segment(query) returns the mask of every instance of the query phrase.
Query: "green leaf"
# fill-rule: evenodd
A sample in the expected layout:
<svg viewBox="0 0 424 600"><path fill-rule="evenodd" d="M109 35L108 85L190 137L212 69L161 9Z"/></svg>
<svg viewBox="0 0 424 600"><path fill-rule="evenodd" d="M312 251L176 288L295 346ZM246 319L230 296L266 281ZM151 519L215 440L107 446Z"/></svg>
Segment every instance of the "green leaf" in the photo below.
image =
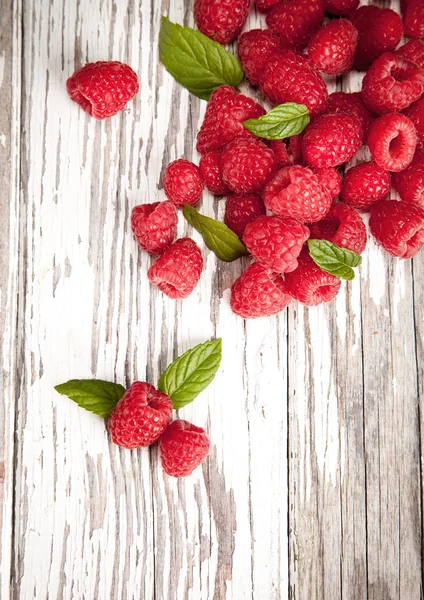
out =
<svg viewBox="0 0 424 600"><path fill-rule="evenodd" d="M219 338L199 345L188 351L178 358L164 371L159 380L158 389L168 395L172 400L174 409L178 409L193 401L198 395L202 391L209 385L214 378L220 364L222 356L222 340Z"/></svg>
<svg viewBox="0 0 424 600"><path fill-rule="evenodd" d="M125 393L125 389L122 385L106 381L92 379L94 380L71 380L65 383L55 386L55 390L59 393L67 396L81 407L103 418L108 418L112 410Z"/></svg>
<svg viewBox="0 0 424 600"><path fill-rule="evenodd" d="M230 85L236 87L245 77L240 63L237 58L218 43L210 39L199 31L173 23L166 17L162 17L159 46L160 59L168 71L175 79L192 93L200 98L208 100L212 91L222 85Z"/></svg>
<svg viewBox="0 0 424 600"><path fill-rule="evenodd" d="M341 248L329 241L325 240L309 239L308 246L310 255L314 261L321 269L342 279L348 280L352 280L355 275L352 267L356 267L360 265L362 261L362 257L353 251L343 248Z"/></svg>
<svg viewBox="0 0 424 600"><path fill-rule="evenodd" d="M196 209L185 203L183 210L184 217L202 236L207 247L216 254L217 257L226 262L231 262L248 253L247 249L235 233L231 230L223 223L219 221L200 214Z"/></svg>
<svg viewBox="0 0 424 600"><path fill-rule="evenodd" d="M243 122L244 127L259 137L271 140L278 140L300 134L306 128L310 121L309 110L305 105L289 102L275 107L261 117L254 119L250 119Z"/></svg>

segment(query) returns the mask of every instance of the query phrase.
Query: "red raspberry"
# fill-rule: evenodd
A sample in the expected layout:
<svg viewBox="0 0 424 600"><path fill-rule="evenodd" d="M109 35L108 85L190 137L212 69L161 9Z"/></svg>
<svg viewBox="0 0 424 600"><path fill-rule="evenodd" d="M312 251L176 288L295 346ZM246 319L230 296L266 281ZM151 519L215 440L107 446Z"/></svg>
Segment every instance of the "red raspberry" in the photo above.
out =
<svg viewBox="0 0 424 600"><path fill-rule="evenodd" d="M201 155L211 150L223 148L225 145L237 137L248 137L252 138L256 137L241 124L246 120L260 117L266 113L265 109L252 99L240 93L234 88L230 86L221 86L212 93L207 106L203 123L197 137L197 150Z"/></svg>
<svg viewBox="0 0 424 600"><path fill-rule="evenodd" d="M162 465L164 470L168 475L176 477L184 477L190 475L203 461L209 453L210 447L210 442L209 438L204 430L184 420L174 420L162 436L159 443Z"/></svg>
<svg viewBox="0 0 424 600"><path fill-rule="evenodd" d="M277 273L289 272L297 267L297 258L305 241L309 238L309 229L294 219L289 218L285 219L278 216L263 216L258 218L247 226L244 233L243 240L248 250L259 263Z"/></svg>
<svg viewBox="0 0 424 600"><path fill-rule="evenodd" d="M399 15L391 9L384 9L370 4L370 6L361 6L349 15L349 19L359 32L357 51L354 64L355 68L361 70L365 70L380 56L386 52L394 50L401 40L403 29L402 21Z"/></svg>
<svg viewBox="0 0 424 600"><path fill-rule="evenodd" d="M282 217L289 217L304 222L313 222L322 219L329 211L332 201L329 191L322 185L315 174L310 169L300 166L282 168L265 187L263 195L265 206L274 213Z"/></svg>
<svg viewBox="0 0 424 600"><path fill-rule="evenodd" d="M303 137L303 152L306 163L315 167L328 167L340 165L352 158L361 145L363 136L363 132L361 124L358 118L348 113L338 113L334 114L326 114L319 117L310 124L305 131Z"/></svg>
<svg viewBox="0 0 424 600"><path fill-rule="evenodd" d="M327 87L320 73L313 67L313 63L306 57L290 51L278 56L271 57L264 70L261 80L261 89L271 102L277 105L287 102L293 102L306 105L312 117L318 114L323 110L328 97Z"/></svg>
<svg viewBox="0 0 424 600"><path fill-rule="evenodd" d="M404 32L406 36L413 38L424 38L424 4L423 0L412 0L407 3L404 18Z"/></svg>
<svg viewBox="0 0 424 600"><path fill-rule="evenodd" d="M365 104L372 110L378 114L382 114L401 111L419 98L424 91L424 70L404 58L393 53L385 53L373 63L364 78L362 84L362 94Z"/></svg>
<svg viewBox="0 0 424 600"><path fill-rule="evenodd" d="M130 449L148 446L154 443L166 429L172 417L172 401L167 395L158 391L150 384L136 381L132 384L113 410L109 419L108 424L112 440L117 445Z"/></svg>
<svg viewBox="0 0 424 600"><path fill-rule="evenodd" d="M406 168L411 162L413 158L417 142L417 135L413 123L405 116L401 114L389 114L376 119L371 126L368 138L368 143L373 159L379 166L388 171L399 172Z"/></svg>
<svg viewBox="0 0 424 600"><path fill-rule="evenodd" d="M411 40L396 50L396 54L400 55L404 58L416 64L420 67L424 69L424 43L420 40Z"/></svg>
<svg viewBox="0 0 424 600"><path fill-rule="evenodd" d="M364 133L363 141L365 143L370 125L374 118L373 114L368 109L363 102L361 92L348 93L346 92L334 92L329 96L326 104L324 114L331 114L345 112L354 115L360 120Z"/></svg>
<svg viewBox="0 0 424 600"><path fill-rule="evenodd" d="M348 249L360 254L365 250L367 239L367 234L365 225L360 215L352 208L341 203L335 203L330 210L324 219L316 223L310 224L311 239L324 239L333 243L342 248Z"/></svg>
<svg viewBox="0 0 424 600"><path fill-rule="evenodd" d="M267 25L274 33L278 34L284 47L302 50L307 44L312 35L320 28L324 18L324 13L321 0L282 0L271 9L266 18Z"/></svg>
<svg viewBox="0 0 424 600"><path fill-rule="evenodd" d="M222 178L222 150L211 150L204 155L200 160L199 165L200 172L207 188L215 195L226 195L231 193L229 189L225 184Z"/></svg>
<svg viewBox="0 0 424 600"><path fill-rule="evenodd" d="M199 169L196 165L189 161L184 159L178 159L168 165L163 176L163 184L165 193L168 199L178 207L182 207L185 203L194 206L201 200L204 187L204 183Z"/></svg>
<svg viewBox="0 0 424 600"><path fill-rule="evenodd" d="M392 180L393 182L393 186L400 196L403 201L419 205L419 206L424 209L424 151L417 151L411 164L406 170L393 174Z"/></svg>
<svg viewBox="0 0 424 600"><path fill-rule="evenodd" d="M313 168L311 169L318 179L319 183L328 191L330 195L333 200L340 194L342 183L342 178L336 169L331 167L325 168Z"/></svg>
<svg viewBox="0 0 424 600"><path fill-rule="evenodd" d="M278 275L268 270L258 263L252 263L235 282L231 289L231 296L230 303L232 311L236 314L246 319L271 316L280 312L290 303L291 299L287 292L283 279Z"/></svg>
<svg viewBox="0 0 424 600"><path fill-rule="evenodd" d="M270 143L270 147L272 150L279 166L282 167L289 166L294 164L293 158L294 157L290 156L288 147L283 140L272 140Z"/></svg>
<svg viewBox="0 0 424 600"><path fill-rule="evenodd" d="M262 12L266 12L276 4L280 2L280 0L255 0L255 4L258 10Z"/></svg>
<svg viewBox="0 0 424 600"><path fill-rule="evenodd" d="M315 306L323 302L327 302L333 300L339 291L341 284L341 280L333 275L321 270L312 259L305 248L299 257L298 266L295 270L285 275L286 286L289 293L293 298L308 306Z"/></svg>
<svg viewBox="0 0 424 600"><path fill-rule="evenodd" d="M258 139L247 139L239 138L229 143L223 151L222 159L223 169L223 180L230 190L237 193L250 193L260 190L264 185L267 180L277 168L277 162L271 149Z"/></svg>
<svg viewBox="0 0 424 600"><path fill-rule="evenodd" d="M201 251L195 242L188 238L181 238L168 247L152 266L148 269L148 277L151 283L155 285L165 294L173 299L181 299L187 297L193 290L199 280L203 266L203 259Z"/></svg>
<svg viewBox="0 0 424 600"><path fill-rule="evenodd" d="M358 32L351 22L346 19L339 19L330 22L323 26L310 40L308 50L308 55L316 67L325 73L338 75L346 72L352 67L356 49L358 36Z"/></svg>
<svg viewBox="0 0 424 600"><path fill-rule="evenodd" d="M139 82L136 74L128 65L115 61L101 61L94 63L90 63L79 69L67 80L66 85L69 96L88 114L99 120L111 117L119 112L124 108L128 101L132 99L139 90Z"/></svg>
<svg viewBox="0 0 424 600"><path fill-rule="evenodd" d="M419 100L411 105L406 109L404 110L404 114L410 119L414 126L417 134L417 147L421 147L424 148L424 97Z"/></svg>
<svg viewBox="0 0 424 600"><path fill-rule="evenodd" d="M238 54L244 71L248 79L252 85L257 86L259 83L260 76L267 62L272 55L281 53L279 37L268 30L255 29L242 34L238 43Z"/></svg>
<svg viewBox="0 0 424 600"><path fill-rule="evenodd" d="M234 195L226 199L226 203L224 219L224 223L235 233L242 239L246 226L261 215L265 215L266 212L264 204L262 200L259 196L253 194L251 195Z"/></svg>
<svg viewBox="0 0 424 600"><path fill-rule="evenodd" d="M138 243L142 249L154 254L160 254L174 240L176 233L178 220L175 206L169 201L160 202L135 206L132 211L131 220L132 229Z"/></svg>
<svg viewBox="0 0 424 600"><path fill-rule="evenodd" d="M367 210L372 206L388 196L391 184L390 174L382 168L373 162L364 162L349 169L345 174L343 181L341 193L341 198L345 203L358 209Z"/></svg>
<svg viewBox="0 0 424 600"><path fill-rule="evenodd" d="M371 232L376 239L383 247L388 252L395 257L406 258L414 257L424 245L424 212L419 206L409 203L401 201L388 201L383 201L372 208L369 224Z"/></svg>
<svg viewBox="0 0 424 600"><path fill-rule="evenodd" d="M230 43L238 37L242 29L247 17L250 5L250 0L195 0L194 5L194 15L197 26L202 33L222 44Z"/></svg>
<svg viewBox="0 0 424 600"><path fill-rule="evenodd" d="M324 0L324 10L329 13L334 15L345 16L349 15L351 12L357 8L359 4L359 0Z"/></svg>

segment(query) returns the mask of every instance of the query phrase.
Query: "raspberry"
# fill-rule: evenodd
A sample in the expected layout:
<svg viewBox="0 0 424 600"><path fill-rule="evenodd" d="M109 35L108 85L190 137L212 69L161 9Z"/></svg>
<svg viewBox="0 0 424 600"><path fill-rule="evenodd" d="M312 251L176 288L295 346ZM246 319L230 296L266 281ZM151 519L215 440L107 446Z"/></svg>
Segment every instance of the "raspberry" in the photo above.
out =
<svg viewBox="0 0 424 600"><path fill-rule="evenodd" d="M187 297L193 290L199 280L203 266L203 259L201 251L195 242L188 238L181 238L168 247L152 266L148 269L148 277L151 283L155 285L165 294L173 299L179 299Z"/></svg>
<svg viewBox="0 0 424 600"><path fill-rule="evenodd" d="M172 416L172 401L167 395L158 391L150 384L136 381L132 384L113 410L109 419L108 424L112 440L117 445L130 449L148 446L155 442L167 428Z"/></svg>
<svg viewBox="0 0 424 600"><path fill-rule="evenodd" d="M209 438L204 430L184 420L176 420L171 423L162 436L159 443L162 465L164 470L168 475L176 477L184 477L190 475L194 470L205 459L209 452L210 448L210 442Z"/></svg>
<svg viewBox="0 0 424 600"><path fill-rule="evenodd" d="M277 273L289 272L297 267L297 258L305 241L309 238L309 229L294 219L288 218L282 218L278 216L263 216L258 218L247 226L244 233L243 240L248 250L259 263Z"/></svg>
<svg viewBox="0 0 424 600"><path fill-rule="evenodd" d="M276 4L280 2L280 0L255 0L255 4L258 10L262 12L266 12Z"/></svg>
<svg viewBox="0 0 424 600"><path fill-rule="evenodd" d="M328 98L324 112L326 114L332 114L341 112L345 112L354 115L360 120L364 133L363 141L365 143L370 125L374 118L373 114L369 111L363 102L361 92L348 93L346 92L333 92Z"/></svg>
<svg viewBox="0 0 424 600"><path fill-rule="evenodd" d="M370 109L379 114L401 111L419 98L424 91L424 70L404 58L393 53L385 53L373 63L363 80L362 87L362 94L364 102Z"/></svg>
<svg viewBox="0 0 424 600"><path fill-rule="evenodd" d="M266 24L273 32L279 35L283 47L291 48L302 50L307 44L312 35L320 28L324 18L324 13L321 0L282 0L271 9L266 18Z"/></svg>
<svg viewBox="0 0 424 600"><path fill-rule="evenodd" d="M373 205L386 198L390 191L391 181L389 173L373 162L365 162L350 168L346 173L342 185L341 198L345 203L358 209L367 210Z"/></svg>
<svg viewBox="0 0 424 600"><path fill-rule="evenodd" d="M415 150L417 142L417 135L413 124L406 116L399 114L389 114L376 119L371 126L368 138L368 143L373 159L379 166L388 171L398 172L403 170L411 163Z"/></svg>
<svg viewBox="0 0 424 600"><path fill-rule="evenodd" d="M258 139L244 139L240 138L233 141L228 144L223 152L222 158L223 170L223 180L230 190L237 193L248 193L260 190L264 185L266 181L277 168L277 162L271 149Z"/></svg>
<svg viewBox="0 0 424 600"><path fill-rule="evenodd" d="M221 86L212 93L207 106L203 123L197 137L197 150L201 155L211 150L223 148L225 145L237 137L249 137L254 139L254 135L244 127L242 123L246 120L260 117L266 113L265 109L252 99L240 93L234 88L230 86Z"/></svg>
<svg viewBox="0 0 424 600"><path fill-rule="evenodd" d="M357 8L359 4L359 0L324 0L324 10L329 13L334 15L345 16L349 15L351 12Z"/></svg>
<svg viewBox="0 0 424 600"><path fill-rule="evenodd" d="M329 191L319 182L318 178L310 169L300 166L282 168L265 187L263 196L265 205L272 212L282 217L289 217L304 222L313 222L322 219L329 211L332 201Z"/></svg>
<svg viewBox="0 0 424 600"><path fill-rule="evenodd" d="M420 40L411 40L396 50L396 54L397 54L408 60L415 63L420 67L424 69L424 43Z"/></svg>
<svg viewBox="0 0 424 600"><path fill-rule="evenodd" d="M178 207L182 207L186 203L194 207L200 200L204 189L204 185L199 168L190 161L183 159L178 159L168 165L163 176L163 182L164 190L168 199Z"/></svg>
<svg viewBox="0 0 424 600"><path fill-rule="evenodd" d="M401 39L403 31L403 26L401 18L397 13L390 9L384 9L370 4L370 6L361 6L349 15L349 19L357 29L359 34L357 49L354 64L355 68L361 70L365 70L380 56L384 53L395 49Z"/></svg>
<svg viewBox="0 0 424 600"><path fill-rule="evenodd" d="M194 15L197 26L202 33L222 44L230 43L238 37L242 29L247 17L250 5L250 0L195 0L194 5Z"/></svg>
<svg viewBox="0 0 424 600"><path fill-rule="evenodd" d="M324 219L316 223L309 225L311 239L324 239L334 243L339 247L348 249L360 254L365 250L367 239L366 227L360 215L352 208L341 203L334 203L329 212Z"/></svg>
<svg viewBox="0 0 424 600"><path fill-rule="evenodd" d="M244 71L248 79L252 85L257 86L259 83L260 76L267 62L273 54L281 54L279 37L268 30L255 29L242 34L238 43L238 54Z"/></svg>
<svg viewBox="0 0 424 600"><path fill-rule="evenodd" d="M358 32L351 22L346 19L339 19L330 22L323 26L310 40L308 50L308 55L316 67L325 73L330 74L342 74L349 70L353 64L356 48L358 36Z"/></svg>
<svg viewBox="0 0 424 600"><path fill-rule="evenodd" d="M66 82L66 88L71 99L80 105L82 109L90 115L99 120L111 117L119 112L124 108L128 101L132 99L139 90L139 82L136 74L128 65L115 61L101 61L94 63L90 63L77 70Z"/></svg>
<svg viewBox="0 0 424 600"><path fill-rule="evenodd" d="M424 245L424 212L419 206L402 201L392 201L388 200L380 203L372 208L369 224L371 232L376 239L383 247L388 252L395 257L406 258L414 257Z"/></svg>
<svg viewBox="0 0 424 600"><path fill-rule="evenodd" d="M255 318L275 315L283 310L289 303L291 299L287 292L283 279L278 275L268 270L258 263L252 263L235 282L231 289L231 296L230 303L232 311L236 314L244 318Z"/></svg>
<svg viewBox="0 0 424 600"><path fill-rule="evenodd" d="M170 201L160 202L135 206L132 211L131 220L131 224L134 235L141 248L153 254L159 254L174 240L176 233L178 220L175 207Z"/></svg>
<svg viewBox="0 0 424 600"><path fill-rule="evenodd" d="M214 195L226 195L231 193L227 186L225 184L222 178L222 150L211 150L204 155L200 160L199 165L200 172L206 186Z"/></svg>
<svg viewBox="0 0 424 600"><path fill-rule="evenodd" d="M393 186L400 196L403 201L419 205L424 210L424 151L417 151L411 164L408 168L398 173L393 174L392 180L393 182Z"/></svg>
<svg viewBox="0 0 424 600"><path fill-rule="evenodd" d="M404 110L404 114L410 119L414 126L417 134L417 147L424 148L424 97L419 100L411 105L406 109Z"/></svg>
<svg viewBox="0 0 424 600"><path fill-rule="evenodd" d="M335 199L340 193L342 184L342 178L336 169L330 167L325 168L313 168L312 170L318 179L319 183L330 193L331 199Z"/></svg>
<svg viewBox="0 0 424 600"><path fill-rule="evenodd" d="M235 233L241 238L248 224L260 216L266 213L264 204L262 200L259 196L253 194L251 195L233 195L226 200L224 223Z"/></svg>
<svg viewBox="0 0 424 600"><path fill-rule="evenodd" d="M289 150L286 144L283 140L272 140L270 143L270 147L272 150L279 166L282 167L288 166L294 164L293 158L289 155Z"/></svg>
<svg viewBox="0 0 424 600"><path fill-rule="evenodd" d="M326 114L319 117L310 124L305 131L303 137L303 152L306 163L315 167L329 167L339 165L349 160L356 152L361 145L363 136L363 132L361 124L358 118L347 113L337 113L335 114Z"/></svg>
<svg viewBox="0 0 424 600"><path fill-rule="evenodd" d="M424 4L423 0L412 0L407 3L404 18L404 32L406 36L413 38L424 38Z"/></svg>
<svg viewBox="0 0 424 600"><path fill-rule="evenodd" d="M278 105L287 102L293 102L306 105L310 112L311 116L315 116L323 110L328 97L327 87L321 75L314 67L312 62L306 57L290 51L280 56L271 57L264 70L261 80L261 89L271 102Z"/></svg>
<svg viewBox="0 0 424 600"><path fill-rule="evenodd" d="M341 280L333 275L321 270L311 258L306 249L304 249L299 257L298 266L295 270L285 275L286 286L289 293L293 298L308 306L315 306L323 302L327 302L332 300L336 297L341 285Z"/></svg>

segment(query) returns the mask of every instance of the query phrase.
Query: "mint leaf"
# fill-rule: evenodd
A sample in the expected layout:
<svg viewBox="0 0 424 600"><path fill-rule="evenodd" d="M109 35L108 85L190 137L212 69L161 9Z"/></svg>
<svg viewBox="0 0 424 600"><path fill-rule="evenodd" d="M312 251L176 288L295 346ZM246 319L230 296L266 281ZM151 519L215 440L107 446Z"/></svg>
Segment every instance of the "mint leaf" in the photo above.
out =
<svg viewBox="0 0 424 600"><path fill-rule="evenodd" d="M243 122L244 127L259 137L271 140L278 140L293 136L302 133L310 121L309 110L305 105L289 102L275 107L261 117L254 119L250 119Z"/></svg>
<svg viewBox="0 0 424 600"><path fill-rule="evenodd" d="M193 401L198 395L202 391L209 385L214 378L220 364L222 356L222 340L219 338L199 345L188 351L178 358L164 371L159 380L158 389L168 395L172 400L174 409L178 409Z"/></svg>
<svg viewBox="0 0 424 600"><path fill-rule="evenodd" d="M166 17L162 17L159 46L160 59L169 73L181 84L192 93L200 98L208 100L212 91L222 85L230 85L236 87L245 77L240 63L237 58L218 43L210 39L199 31L173 23Z"/></svg>
<svg viewBox="0 0 424 600"><path fill-rule="evenodd" d="M55 390L59 393L67 396L81 407L103 418L108 418L112 410L125 393L125 389L122 385L106 381L92 379L94 380L71 380L65 383L55 386Z"/></svg>
<svg viewBox="0 0 424 600"><path fill-rule="evenodd" d="M352 280L355 275L352 267L359 266L362 261L362 257L353 251L339 247L331 242L324 240L308 239L308 246L310 255L314 261L321 269L342 279L348 280Z"/></svg>

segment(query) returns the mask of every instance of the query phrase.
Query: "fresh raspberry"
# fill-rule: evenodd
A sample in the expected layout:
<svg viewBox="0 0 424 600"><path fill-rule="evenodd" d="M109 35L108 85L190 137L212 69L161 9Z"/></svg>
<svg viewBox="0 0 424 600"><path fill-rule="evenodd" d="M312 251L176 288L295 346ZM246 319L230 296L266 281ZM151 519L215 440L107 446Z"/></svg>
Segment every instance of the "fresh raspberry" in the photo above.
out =
<svg viewBox="0 0 424 600"><path fill-rule="evenodd" d="M238 37L243 27L247 17L250 5L250 0L195 0L194 5L194 15L197 26L202 33L222 44L230 43Z"/></svg>
<svg viewBox="0 0 424 600"><path fill-rule="evenodd" d="M297 258L305 241L309 238L309 229L296 220L289 218L282 218L278 216L263 216L258 218L247 226L244 233L243 240L248 250L259 263L277 273L289 272L297 267Z"/></svg>
<svg viewBox="0 0 424 600"><path fill-rule="evenodd" d="M280 2L280 0L255 0L255 4L257 9L262 12L266 12L276 4Z"/></svg>
<svg viewBox="0 0 424 600"><path fill-rule="evenodd" d="M226 144L238 137L249 137L254 139L254 135L244 127L242 123L246 120L260 117L266 113L265 109L252 99L240 93L234 88L230 86L221 86L212 93L207 106L203 123L197 137L197 150L201 155L211 150L223 148Z"/></svg>
<svg viewBox="0 0 424 600"><path fill-rule="evenodd" d="M306 57L290 51L280 56L271 57L264 70L261 80L261 89L271 102L277 105L287 102L292 102L306 105L310 112L311 116L315 116L323 110L328 97L327 87L321 75L314 67L312 62Z"/></svg>
<svg viewBox="0 0 424 600"><path fill-rule="evenodd" d="M295 270L285 275L286 286L289 293L294 299L308 306L315 306L323 302L328 302L334 299L339 291L341 284L341 280L333 275L321 270L312 259L305 248L299 257L298 266Z"/></svg>
<svg viewBox="0 0 424 600"><path fill-rule="evenodd" d="M231 193L229 189L225 184L222 178L222 150L211 150L204 155L200 160L199 165L200 172L206 186L214 195L226 195Z"/></svg>
<svg viewBox="0 0 424 600"><path fill-rule="evenodd" d="M272 150L279 166L282 167L289 166L294 164L293 157L289 153L289 148L283 140L272 140L270 143L270 147Z"/></svg>
<svg viewBox="0 0 424 600"><path fill-rule="evenodd" d="M333 114L326 114L319 117L310 124L305 131L303 137L303 152L306 163L315 167L328 167L340 165L352 158L361 145L363 136L363 132L361 124L358 118L348 113L337 113Z"/></svg>
<svg viewBox="0 0 424 600"><path fill-rule="evenodd" d="M109 419L108 424L112 440L117 445L130 449L148 446L154 443L166 429L171 419L173 406L170 398L165 394L157 390L150 384L136 381L132 384L113 410Z"/></svg>
<svg viewBox="0 0 424 600"><path fill-rule="evenodd" d="M273 32L279 35L283 47L301 50L305 47L311 37L320 27L324 18L324 13L321 0L282 0L271 9L266 18L266 24Z"/></svg>
<svg viewBox="0 0 424 600"><path fill-rule="evenodd" d="M424 148L424 97L419 100L411 105L403 111L406 116L410 119L414 126L417 134L417 147Z"/></svg>
<svg viewBox="0 0 424 600"><path fill-rule="evenodd" d="M407 37L420 39L424 37L424 4L423 0L412 0L407 4L404 16L404 32Z"/></svg>
<svg viewBox="0 0 424 600"><path fill-rule="evenodd" d="M360 215L352 208L341 203L334 203L329 212L324 219L309 226L311 239L325 239L335 244L339 247L348 249L360 254L365 250L367 239L367 234L365 225Z"/></svg>
<svg viewBox="0 0 424 600"><path fill-rule="evenodd" d="M84 111L95 118L100 120L108 118L120 112L139 90L139 82L136 74L128 65L115 61L101 61L94 63L90 63L79 69L67 80L66 85L68 93L71 99L81 106Z"/></svg>
<svg viewBox="0 0 424 600"><path fill-rule="evenodd" d="M165 193L168 199L178 207L182 207L185 203L194 206L201 200L204 187L204 183L199 169L196 165L189 161L184 159L179 159L170 163L166 169L163 178L163 185Z"/></svg>
<svg viewBox="0 0 424 600"><path fill-rule="evenodd" d="M368 137L368 143L372 157L379 166L388 171L397 172L401 171L407 167L412 161L416 147L417 141L417 135L413 123L405 116L401 114L389 114L376 119L371 126Z"/></svg>
<svg viewBox="0 0 424 600"><path fill-rule="evenodd" d="M209 453L210 447L210 442L209 438L204 430L184 420L176 420L171 423L162 436L159 443L162 465L164 470L168 475L176 477L184 477L190 475L203 461Z"/></svg>
<svg viewBox="0 0 424 600"><path fill-rule="evenodd" d="M245 75L253 86L257 86L259 83L260 76L267 62L272 55L281 53L279 37L268 30L254 29L242 34L238 43L238 53Z"/></svg>
<svg viewBox="0 0 424 600"><path fill-rule="evenodd" d="M173 299L181 299L187 297L193 290L199 280L203 266L203 258L200 249L194 241L188 238L181 238L168 247L163 253L148 270L148 277L151 283L155 285L165 294Z"/></svg>
<svg viewBox="0 0 424 600"><path fill-rule="evenodd" d="M358 36L358 32L351 22L346 19L339 19L331 21L325 25L311 38L308 48L308 55L316 67L325 73L338 75L346 72L352 67L356 49Z"/></svg>
<svg viewBox="0 0 424 600"><path fill-rule="evenodd" d="M300 166L292 166L281 169L265 187L263 195L265 206L274 213L282 217L289 217L304 222L313 222L322 219L329 211L332 201L329 191L322 185L315 174L308 168Z"/></svg>
<svg viewBox="0 0 424 600"><path fill-rule="evenodd" d="M271 316L280 312L290 303L291 299L287 292L283 279L278 275L268 270L258 263L252 263L235 282L231 289L231 296L230 303L232 311L236 314L246 319Z"/></svg>
<svg viewBox="0 0 424 600"><path fill-rule="evenodd" d="M413 63L393 53L385 53L374 62L363 79L362 86L362 94L365 104L377 114L382 114L401 111L419 98L424 91L424 70Z"/></svg>
<svg viewBox="0 0 424 600"><path fill-rule="evenodd" d="M277 162L272 150L258 139L247 139L239 138L229 143L223 151L222 159L223 171L223 180L230 190L237 193L250 193L260 190L264 185L266 181L277 168Z"/></svg>
<svg viewBox="0 0 424 600"><path fill-rule="evenodd" d="M141 248L153 254L160 254L174 240L176 233L178 220L175 206L169 201L160 202L135 206L132 211L131 220L131 224L134 235Z"/></svg>
<svg viewBox="0 0 424 600"><path fill-rule="evenodd" d="M396 50L396 54L397 54L410 61L415 63L420 67L424 69L424 43L420 40L411 40Z"/></svg>
<svg viewBox="0 0 424 600"><path fill-rule="evenodd" d="M372 208L369 224L371 232L376 239L383 247L388 252L395 257L406 258L414 257L424 245L424 212L419 206L403 201L394 201L388 200L381 202Z"/></svg>
<svg viewBox="0 0 424 600"><path fill-rule="evenodd" d="M373 162L364 162L349 169L345 174L343 181L341 193L341 199L350 206L367 211L372 206L388 196L391 184L390 174L382 168Z"/></svg>
<svg viewBox="0 0 424 600"><path fill-rule="evenodd" d="M349 15L349 19L358 31L359 35L354 65L358 70L367 70L370 65L380 56L384 53L389 51L393 51L399 43L401 39L403 31L403 25L400 16L392 10L387 8L383 9L373 5L368 6L361 6Z"/></svg>
<svg viewBox="0 0 424 600"><path fill-rule="evenodd" d="M264 204L262 200L259 196L253 194L251 195L234 195L227 198L225 208L224 223L235 233L242 239L246 226L251 222L260 216L265 215L266 212Z"/></svg>
<svg viewBox="0 0 424 600"><path fill-rule="evenodd" d="M325 107L324 114L332 114L341 112L345 112L354 115L360 120L364 133L363 142L366 142L367 137L370 125L374 118L373 114L368 109L363 102L361 92L355 92L351 93L343 92L335 92L330 94Z"/></svg>
<svg viewBox="0 0 424 600"><path fill-rule="evenodd" d="M313 168L311 169L318 179L319 183L328 191L332 200L333 200L339 196L341 190L342 182L342 177L336 169L332 167L328 167L324 168Z"/></svg>
<svg viewBox="0 0 424 600"><path fill-rule="evenodd" d="M403 201L419 205L424 210L424 151L417 151L411 164L408 168L398 173L394 173L392 178L393 186L400 196Z"/></svg>
<svg viewBox="0 0 424 600"><path fill-rule="evenodd" d="M324 0L324 10L329 13L335 15L342 16L346 16L350 14L354 10L359 6L359 0Z"/></svg>

